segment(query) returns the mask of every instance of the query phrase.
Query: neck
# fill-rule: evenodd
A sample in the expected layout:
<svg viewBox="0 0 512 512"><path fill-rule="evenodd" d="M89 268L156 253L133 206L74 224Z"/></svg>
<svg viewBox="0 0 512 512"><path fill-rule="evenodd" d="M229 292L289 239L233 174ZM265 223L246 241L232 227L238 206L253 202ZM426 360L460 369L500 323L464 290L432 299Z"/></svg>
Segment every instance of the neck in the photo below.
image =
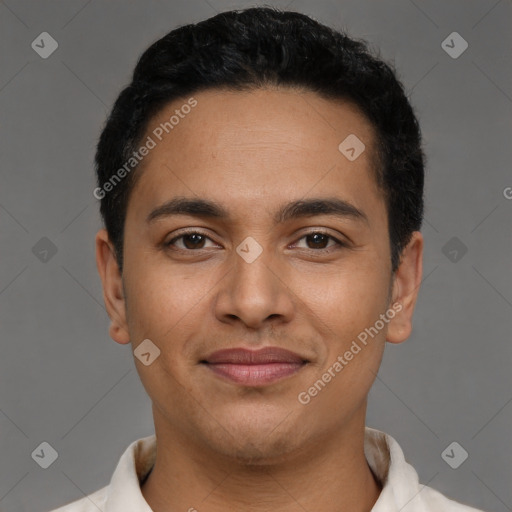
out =
<svg viewBox="0 0 512 512"><path fill-rule="evenodd" d="M181 432L169 430L169 426L155 413L155 430L158 442L155 466L141 488L142 494L154 512L169 512L177 510L219 512L227 510L249 510L253 512L262 512L271 509L283 512L303 512L307 510L370 512L380 493L381 486L368 466L364 453L364 416L334 435L330 431L325 439L315 439L309 447L302 447L279 461L272 461L267 464L249 465L229 458L220 453L213 453L208 447L196 445Z"/></svg>

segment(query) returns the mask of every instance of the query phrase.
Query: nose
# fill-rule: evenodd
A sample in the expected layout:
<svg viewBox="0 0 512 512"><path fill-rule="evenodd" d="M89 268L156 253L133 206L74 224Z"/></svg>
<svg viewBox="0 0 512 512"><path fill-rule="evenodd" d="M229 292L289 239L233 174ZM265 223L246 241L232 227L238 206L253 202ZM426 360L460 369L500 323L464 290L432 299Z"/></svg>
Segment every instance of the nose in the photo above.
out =
<svg viewBox="0 0 512 512"><path fill-rule="evenodd" d="M294 295L289 285L286 281L286 275L278 261L278 257L273 257L270 250L264 248L261 253L254 261L249 262L234 251L230 258L232 267L220 284L215 303L215 313L218 320L227 323L235 323L240 322L253 329L261 329L268 324L272 326L287 323L293 318L294 310Z"/></svg>

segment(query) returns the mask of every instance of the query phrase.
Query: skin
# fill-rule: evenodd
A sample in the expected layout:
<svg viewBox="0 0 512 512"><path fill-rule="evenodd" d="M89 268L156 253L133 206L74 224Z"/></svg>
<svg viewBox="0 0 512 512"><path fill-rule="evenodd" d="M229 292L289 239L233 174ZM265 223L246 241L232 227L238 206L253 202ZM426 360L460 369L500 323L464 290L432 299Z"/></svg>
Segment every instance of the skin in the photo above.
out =
<svg viewBox="0 0 512 512"><path fill-rule="evenodd" d="M101 229L96 236L97 267L103 283L104 299L111 320L110 335L117 343L132 345L132 350L148 337L162 352L149 367L134 359L140 378L151 399L158 446L155 467L141 490L154 512L196 509L211 512L230 510L265 511L370 511L381 490L365 459L363 449L367 397L381 361L385 343L402 343L411 333L413 312L421 280L423 241L421 232L414 232L396 273L392 274L385 202L372 174L375 134L369 121L351 103L326 100L313 93L284 88L268 88L249 92L205 91L194 95L198 104L143 160L138 180L129 200L125 227L124 268L121 276L107 232ZM221 378L198 362L217 349L240 347L256 349L271 345L294 351L309 361L298 373L265 387L246 387ZM381 314L398 302L403 309L305 406L297 400L298 394L309 389L365 329L375 324ZM284 203L312 198L341 198L366 213L367 221L322 214L275 223L273 215ZM154 208L177 196L215 200L229 211L229 219L175 215L146 223L146 217ZM337 146L350 134L356 134L367 148L352 162L340 153ZM250 235L264 250L254 262L248 264L235 250ZM182 228L194 228L208 237L195 249L190 237L176 241L173 249L163 245L182 233ZM169 103L149 124L146 136L161 122L166 121L186 100ZM320 229L347 245L342 247L329 237L316 242L307 236Z"/></svg>

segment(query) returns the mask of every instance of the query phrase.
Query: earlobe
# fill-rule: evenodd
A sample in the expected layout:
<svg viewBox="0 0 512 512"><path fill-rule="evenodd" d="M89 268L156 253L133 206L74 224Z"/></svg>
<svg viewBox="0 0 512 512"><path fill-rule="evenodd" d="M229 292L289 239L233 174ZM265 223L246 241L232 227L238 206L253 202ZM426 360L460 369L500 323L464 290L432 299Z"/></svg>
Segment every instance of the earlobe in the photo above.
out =
<svg viewBox="0 0 512 512"><path fill-rule="evenodd" d="M113 246L105 229L101 229L96 235L95 243L96 245L96 262L98 271L102 282L104 302L111 322L109 329L109 334L112 339L118 343L122 344L126 344L130 342L126 319L126 304L124 295L122 279Z"/></svg>
<svg viewBox="0 0 512 512"><path fill-rule="evenodd" d="M419 231L414 231L408 244L403 250L400 264L394 276L391 305L397 312L394 318L389 322L386 340L391 343L400 343L406 340L410 335L412 331L412 318L422 278L423 238Z"/></svg>

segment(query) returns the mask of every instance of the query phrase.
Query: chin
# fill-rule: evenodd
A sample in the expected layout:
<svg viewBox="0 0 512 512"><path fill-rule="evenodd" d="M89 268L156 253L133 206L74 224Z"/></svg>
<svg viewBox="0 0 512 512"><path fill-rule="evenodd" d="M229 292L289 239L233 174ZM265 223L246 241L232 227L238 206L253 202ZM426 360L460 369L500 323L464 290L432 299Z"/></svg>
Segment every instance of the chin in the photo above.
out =
<svg viewBox="0 0 512 512"><path fill-rule="evenodd" d="M253 436L235 441L228 447L228 451L223 453L227 456L233 459L239 464L246 466L259 467L270 466L280 462L296 449L296 440L291 440L288 435L282 434L275 438L269 439L268 435L264 434L260 436Z"/></svg>
<svg viewBox="0 0 512 512"><path fill-rule="evenodd" d="M250 417L244 421L239 420L229 422L229 433L217 439L210 439L210 446L221 455L233 459L240 464L248 466L265 466L275 464L283 460L301 445L301 438L304 434L304 429L290 429L290 424L283 421L286 416L281 414L279 418L273 418L263 422Z"/></svg>

